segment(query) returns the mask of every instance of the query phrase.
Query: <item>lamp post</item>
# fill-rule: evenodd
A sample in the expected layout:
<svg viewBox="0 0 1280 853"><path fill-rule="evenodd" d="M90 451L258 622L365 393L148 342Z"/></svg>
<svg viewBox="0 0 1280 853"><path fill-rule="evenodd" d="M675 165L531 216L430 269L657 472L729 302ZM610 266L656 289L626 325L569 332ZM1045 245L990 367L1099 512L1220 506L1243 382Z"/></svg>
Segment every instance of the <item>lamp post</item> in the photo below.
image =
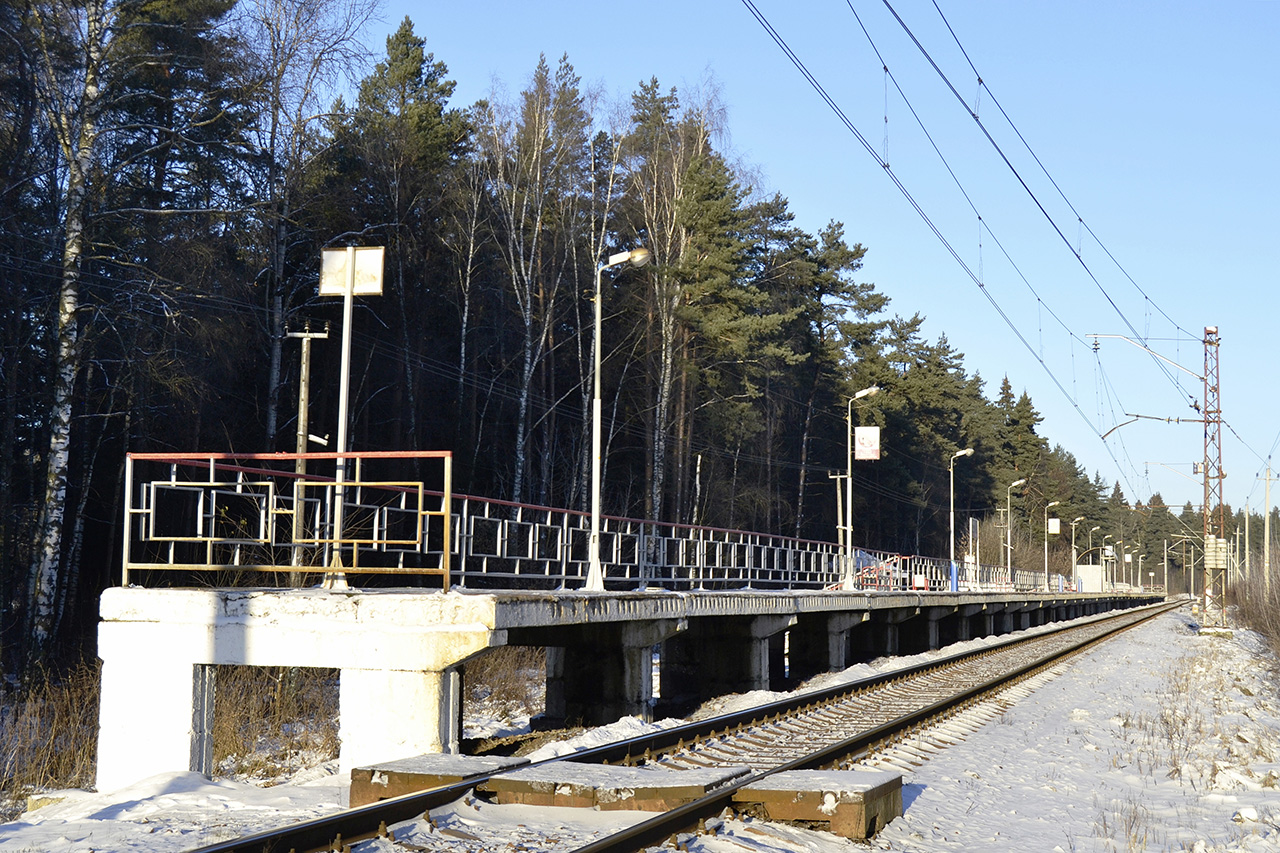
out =
<svg viewBox="0 0 1280 853"><path fill-rule="evenodd" d="M1012 565L1012 526L1011 503L1011 493L1013 488L1027 484L1027 478L1021 478L1011 483L1007 489L1007 504L1006 511L1007 533L1007 563L1008 581L1011 588L1013 584Z"/></svg>
<svg viewBox="0 0 1280 853"><path fill-rule="evenodd" d="M1070 523L1072 536L1071 552L1072 556L1071 572L1073 585L1076 585L1078 592L1077 563L1077 558L1075 534L1077 524L1085 520L1085 517L1081 516L1076 518Z"/></svg>
<svg viewBox="0 0 1280 853"><path fill-rule="evenodd" d="M1093 548L1092 543L1092 536L1093 532L1100 530L1100 526L1094 526L1089 530L1088 539L1088 543L1090 552Z"/></svg>
<svg viewBox="0 0 1280 853"><path fill-rule="evenodd" d="M1106 557L1105 550L1107 546L1107 541L1113 536L1110 534L1106 534L1103 539L1103 543L1101 547L1102 551L1100 557L1103 565L1104 585L1108 586L1108 591L1113 590L1113 581L1109 586L1107 582L1106 574L1107 576Z"/></svg>
<svg viewBox="0 0 1280 853"><path fill-rule="evenodd" d="M629 262L636 267L642 267L652 260L652 252L646 248L641 247L630 251L611 255L606 262L597 266L595 279L593 365L594 382L592 420L592 494L591 531L589 545L589 563L586 589L600 591L604 589L604 575L600 560L601 472L601 422L602 418L601 379L602 274L606 269Z"/></svg>
<svg viewBox="0 0 1280 853"><path fill-rule="evenodd" d="M1135 578L1139 593L1144 592L1141 584L1142 570L1142 562L1145 558L1146 554L1140 554L1138 557L1138 564L1137 573Z"/></svg>
<svg viewBox="0 0 1280 853"><path fill-rule="evenodd" d="M949 464L950 482L950 513L949 517L950 549L949 554L951 572L955 572L955 524L954 501L954 463L957 458L972 456L975 451L970 447L956 452L950 458Z"/></svg>
<svg viewBox="0 0 1280 853"><path fill-rule="evenodd" d="M1046 594L1049 590L1048 550L1048 528L1047 524L1048 516L1048 510L1053 507L1060 505L1061 501L1053 501L1046 504L1044 511L1044 581Z"/></svg>
<svg viewBox="0 0 1280 853"><path fill-rule="evenodd" d="M854 456L853 445L854 441L852 415L854 401L876 395L881 389L874 385L858 391L848 399L846 416L847 426L847 465L845 487L844 536L846 569L845 575L846 581L851 583L853 572L852 523L852 499L853 495L852 476L852 464Z"/></svg>

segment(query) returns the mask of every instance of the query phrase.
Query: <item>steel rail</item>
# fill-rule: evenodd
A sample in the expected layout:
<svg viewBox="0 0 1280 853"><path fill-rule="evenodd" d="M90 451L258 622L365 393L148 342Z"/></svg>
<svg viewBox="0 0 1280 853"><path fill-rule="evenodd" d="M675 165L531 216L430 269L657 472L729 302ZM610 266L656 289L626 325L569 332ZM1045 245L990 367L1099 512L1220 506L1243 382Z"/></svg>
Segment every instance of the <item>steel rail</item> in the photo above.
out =
<svg viewBox="0 0 1280 853"><path fill-rule="evenodd" d="M754 773L734 781L698 799L575 849L571 853L633 853L653 844L659 844L676 834L693 830L699 822L719 815L732 804L733 793L771 775L794 770L820 768L830 764L865 755L878 743L889 739L990 693L996 692L1048 668L1073 655L1179 606L1180 603L1154 605L1146 615L1097 636L1091 637L1024 666L857 735L771 769Z"/></svg>
<svg viewBox="0 0 1280 853"><path fill-rule="evenodd" d="M626 844L654 843L721 811L738 788L777 772L822 766L837 756L848 755L1018 678L1021 673L1047 665L1182 604L1175 601L1103 614L1086 623L1025 637L1010 638L980 649L962 652L825 689L608 744L534 762L522 769L565 761L606 764L631 763L748 725L782 717L814 705L831 703L847 696L1017 646L1029 644L1059 633L1143 613L1147 615L1058 651L1016 670L1012 675L1001 676L773 769L754 773L699 799L580 849L584 853L631 850ZM422 816L426 812L459 799L480 783L505 771L473 775L453 784L423 792L412 793L317 818L194 849L189 853L269 853L343 850L344 845L385 835L387 826Z"/></svg>

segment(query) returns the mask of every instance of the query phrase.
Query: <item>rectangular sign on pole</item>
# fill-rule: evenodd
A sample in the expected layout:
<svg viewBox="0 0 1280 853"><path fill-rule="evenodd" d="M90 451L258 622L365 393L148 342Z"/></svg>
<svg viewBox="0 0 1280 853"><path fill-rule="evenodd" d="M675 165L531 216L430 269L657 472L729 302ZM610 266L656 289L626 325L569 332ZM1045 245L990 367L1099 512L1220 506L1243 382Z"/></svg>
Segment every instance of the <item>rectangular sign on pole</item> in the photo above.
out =
<svg viewBox="0 0 1280 853"><path fill-rule="evenodd" d="M355 274L353 280L353 295L380 295L382 290L384 247L355 247ZM344 296L350 279L347 268L348 248L323 249L319 291L320 296Z"/></svg>
<svg viewBox="0 0 1280 853"><path fill-rule="evenodd" d="M855 437L855 445L854 458L858 460L878 460L880 456L880 426L859 426L854 429Z"/></svg>
<svg viewBox="0 0 1280 853"><path fill-rule="evenodd" d="M1060 518L1052 517L1047 520L1047 533L1050 535L1059 535L1061 531L1060 524Z"/></svg>

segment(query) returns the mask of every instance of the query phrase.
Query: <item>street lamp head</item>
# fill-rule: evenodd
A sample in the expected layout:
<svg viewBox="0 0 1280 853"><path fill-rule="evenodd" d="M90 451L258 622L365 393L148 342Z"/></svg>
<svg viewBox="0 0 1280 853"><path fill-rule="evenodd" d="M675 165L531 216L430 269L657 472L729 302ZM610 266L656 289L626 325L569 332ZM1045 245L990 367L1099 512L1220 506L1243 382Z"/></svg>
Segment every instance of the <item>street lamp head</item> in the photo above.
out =
<svg viewBox="0 0 1280 853"><path fill-rule="evenodd" d="M630 252L629 262L635 267L642 267L647 265L652 262L653 254L648 248L642 246Z"/></svg>
<svg viewBox="0 0 1280 853"><path fill-rule="evenodd" d="M611 255L606 263L600 269L604 269L628 262L635 267L642 267L650 263L653 257L652 252L647 248L642 246L636 249Z"/></svg>
<svg viewBox="0 0 1280 853"><path fill-rule="evenodd" d="M972 456L974 452L974 448L965 448L965 449L958 451L952 455L951 459L953 460L961 457L965 457Z"/></svg>
<svg viewBox="0 0 1280 853"><path fill-rule="evenodd" d="M857 391L853 396L853 399L862 399L866 397L873 396L881 390L879 386L874 385Z"/></svg>
<svg viewBox="0 0 1280 853"><path fill-rule="evenodd" d="M1081 516L1083 517L1078 517L1071 522L1072 525L1078 524L1080 522L1085 520L1085 517Z"/></svg>
<svg viewBox="0 0 1280 853"><path fill-rule="evenodd" d="M1089 532L1091 533L1100 530L1100 526L1095 526L1091 528Z"/></svg>
<svg viewBox="0 0 1280 853"><path fill-rule="evenodd" d="M1046 505L1045 509L1047 510L1050 508L1060 505L1061 501L1052 501Z"/></svg>
<svg viewBox="0 0 1280 853"><path fill-rule="evenodd" d="M1009 489L1015 488L1027 484L1027 478L1022 478L1017 480L1016 480L1009 485Z"/></svg>

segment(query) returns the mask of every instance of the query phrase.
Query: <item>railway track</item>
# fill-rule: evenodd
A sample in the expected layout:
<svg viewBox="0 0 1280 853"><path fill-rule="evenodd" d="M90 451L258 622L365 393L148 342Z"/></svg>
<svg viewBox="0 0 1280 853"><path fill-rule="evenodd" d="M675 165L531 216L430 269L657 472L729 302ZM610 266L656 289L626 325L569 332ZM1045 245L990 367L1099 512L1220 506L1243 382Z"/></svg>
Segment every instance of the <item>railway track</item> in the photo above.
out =
<svg viewBox="0 0 1280 853"><path fill-rule="evenodd" d="M736 790L774 773L791 770L849 766L892 747L911 734L1037 674L1113 634L1178 606L1168 603L1099 616L1079 624L923 663L887 674L544 761L539 764L567 761L606 764L647 764L674 769L735 765L751 767L751 773L701 798L578 849L580 853L621 853L654 845L724 811ZM476 776L450 786L408 795L275 830L200 848L192 853L269 853L273 851L339 851L359 840L388 835L387 828L459 799L490 777Z"/></svg>

